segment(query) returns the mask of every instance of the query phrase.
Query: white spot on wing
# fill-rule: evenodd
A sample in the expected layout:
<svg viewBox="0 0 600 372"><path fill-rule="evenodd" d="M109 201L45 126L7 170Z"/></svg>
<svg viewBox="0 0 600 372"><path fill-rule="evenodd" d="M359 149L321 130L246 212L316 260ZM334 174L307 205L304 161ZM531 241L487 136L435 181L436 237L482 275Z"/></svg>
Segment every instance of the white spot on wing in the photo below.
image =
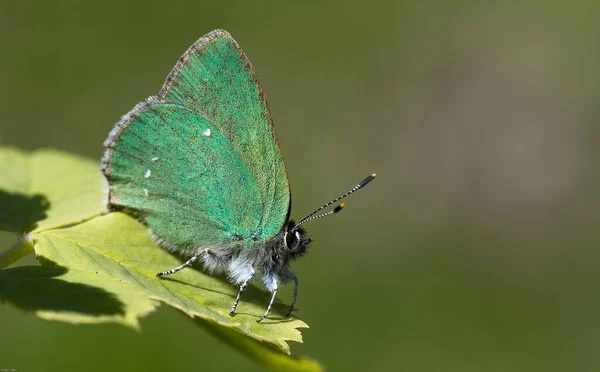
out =
<svg viewBox="0 0 600 372"><path fill-rule="evenodd" d="M150 169L148 169L145 174L144 176L147 180L151 175L152 173Z"/></svg>
<svg viewBox="0 0 600 372"><path fill-rule="evenodd" d="M210 137L211 135L211 129L209 128L207 129L203 132L202 133L203 137L204 136Z"/></svg>
<svg viewBox="0 0 600 372"><path fill-rule="evenodd" d="M160 159L157 157L153 157L152 160L154 162Z"/></svg>

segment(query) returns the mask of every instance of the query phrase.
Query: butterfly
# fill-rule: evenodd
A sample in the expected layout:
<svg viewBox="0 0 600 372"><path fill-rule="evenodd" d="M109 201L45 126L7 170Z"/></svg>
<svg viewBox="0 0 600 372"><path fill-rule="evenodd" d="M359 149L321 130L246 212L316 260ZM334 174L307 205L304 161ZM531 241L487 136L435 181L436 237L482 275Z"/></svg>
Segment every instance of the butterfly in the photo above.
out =
<svg viewBox="0 0 600 372"><path fill-rule="evenodd" d="M291 315L298 293L298 279L289 266L290 262L306 253L311 241L302 225L306 222L338 212L345 206L341 203L329 212L317 215L320 211L363 187L375 178L373 173L348 192L321 207L297 223L290 219L291 205L291 192L283 156L263 92L250 62L234 39L225 30L215 30L199 39L179 59L156 96L151 96L124 115L111 132L104 144L106 148L102 163L102 171L109 183L109 204L113 210L122 210L135 216L147 224L155 240L166 249L189 259L180 266L156 275L162 277L173 274L200 259L210 274L226 273L232 283L240 286L230 312L233 317L244 290L255 277L260 277L272 296L265 312L257 321L262 321L269 313L281 284L292 281L296 285L287 316Z"/></svg>

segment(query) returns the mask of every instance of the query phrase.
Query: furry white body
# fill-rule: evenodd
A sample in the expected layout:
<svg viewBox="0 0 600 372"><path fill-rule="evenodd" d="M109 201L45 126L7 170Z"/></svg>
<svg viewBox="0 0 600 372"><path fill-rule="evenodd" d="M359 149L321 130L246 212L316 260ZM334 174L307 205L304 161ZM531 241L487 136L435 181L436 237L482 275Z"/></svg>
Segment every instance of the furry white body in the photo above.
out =
<svg viewBox="0 0 600 372"><path fill-rule="evenodd" d="M219 245L189 249L183 249L164 240L154 233L151 234L157 242L167 250L180 253L191 258L185 263L170 271L158 273L158 276L170 275L190 265L198 259L203 262L205 270L211 274L226 274L231 282L240 286L240 290L231 310L230 315L234 313L240 298L247 285L258 275L266 288L272 293L272 298L264 315L259 320L264 319L269 312L273 303L280 284L293 280L295 284L294 295L288 314L289 315L293 309L298 292L298 280L296 276L290 269L289 265L290 261L303 255L307 252L311 239L302 239L306 232L303 228L296 228L294 221L289 221L278 235L253 249L243 249L240 245L233 243L229 245Z"/></svg>

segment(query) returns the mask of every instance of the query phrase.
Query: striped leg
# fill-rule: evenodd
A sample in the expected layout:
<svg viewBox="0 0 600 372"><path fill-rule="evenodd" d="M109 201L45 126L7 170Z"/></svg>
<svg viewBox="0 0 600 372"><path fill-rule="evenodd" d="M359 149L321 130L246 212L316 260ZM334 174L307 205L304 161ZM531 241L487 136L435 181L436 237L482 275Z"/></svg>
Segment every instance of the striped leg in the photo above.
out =
<svg viewBox="0 0 600 372"><path fill-rule="evenodd" d="M294 280L295 285L292 302L289 309L287 315L286 313L286 317L290 316L294 308L296 301L298 293L299 282L297 276L293 273L290 271L288 271L287 276L292 279Z"/></svg>
<svg viewBox="0 0 600 372"><path fill-rule="evenodd" d="M255 273L254 269L252 269L251 275L248 279L243 282L239 289L239 291L233 305L229 314L231 316L233 316L237 307L239 301L245 289L254 277Z"/></svg>
<svg viewBox="0 0 600 372"><path fill-rule="evenodd" d="M267 317L267 316L271 310L273 304L278 290L278 284L276 280L274 278L273 283L273 292L272 297L266 311L263 315L257 322L260 323L263 319Z"/></svg>
<svg viewBox="0 0 600 372"><path fill-rule="evenodd" d="M209 253L208 249L206 249L201 251L197 254L181 265L173 269L164 272L160 272L156 274L157 277L161 277L173 274L192 264L193 263L203 255Z"/></svg>

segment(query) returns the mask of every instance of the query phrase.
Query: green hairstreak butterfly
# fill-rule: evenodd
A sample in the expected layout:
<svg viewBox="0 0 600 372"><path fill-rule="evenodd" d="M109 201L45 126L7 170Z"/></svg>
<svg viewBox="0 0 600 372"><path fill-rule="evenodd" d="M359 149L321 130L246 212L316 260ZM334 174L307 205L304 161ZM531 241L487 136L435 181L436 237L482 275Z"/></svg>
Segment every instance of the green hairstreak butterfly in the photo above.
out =
<svg viewBox="0 0 600 372"><path fill-rule="evenodd" d="M292 280L296 285L288 316L293 309L298 291L298 280L289 267L290 261L306 253L311 241L302 225L306 222L341 211L343 203L323 215L317 213L363 187L376 177L371 175L345 194L326 204L296 223L290 219L291 193L282 153L265 98L257 77L248 59L234 39L226 31L216 30L201 38L180 57L158 94L138 104L118 122L105 142L106 151L102 163L102 170L110 185L109 201L110 207L131 213L145 222L160 245L189 259L177 268L158 273L159 277L175 273L200 259L209 273L226 273L232 282L241 287L229 314L234 314L242 293L253 278L259 277L273 296L259 322L268 315L281 284Z"/></svg>

